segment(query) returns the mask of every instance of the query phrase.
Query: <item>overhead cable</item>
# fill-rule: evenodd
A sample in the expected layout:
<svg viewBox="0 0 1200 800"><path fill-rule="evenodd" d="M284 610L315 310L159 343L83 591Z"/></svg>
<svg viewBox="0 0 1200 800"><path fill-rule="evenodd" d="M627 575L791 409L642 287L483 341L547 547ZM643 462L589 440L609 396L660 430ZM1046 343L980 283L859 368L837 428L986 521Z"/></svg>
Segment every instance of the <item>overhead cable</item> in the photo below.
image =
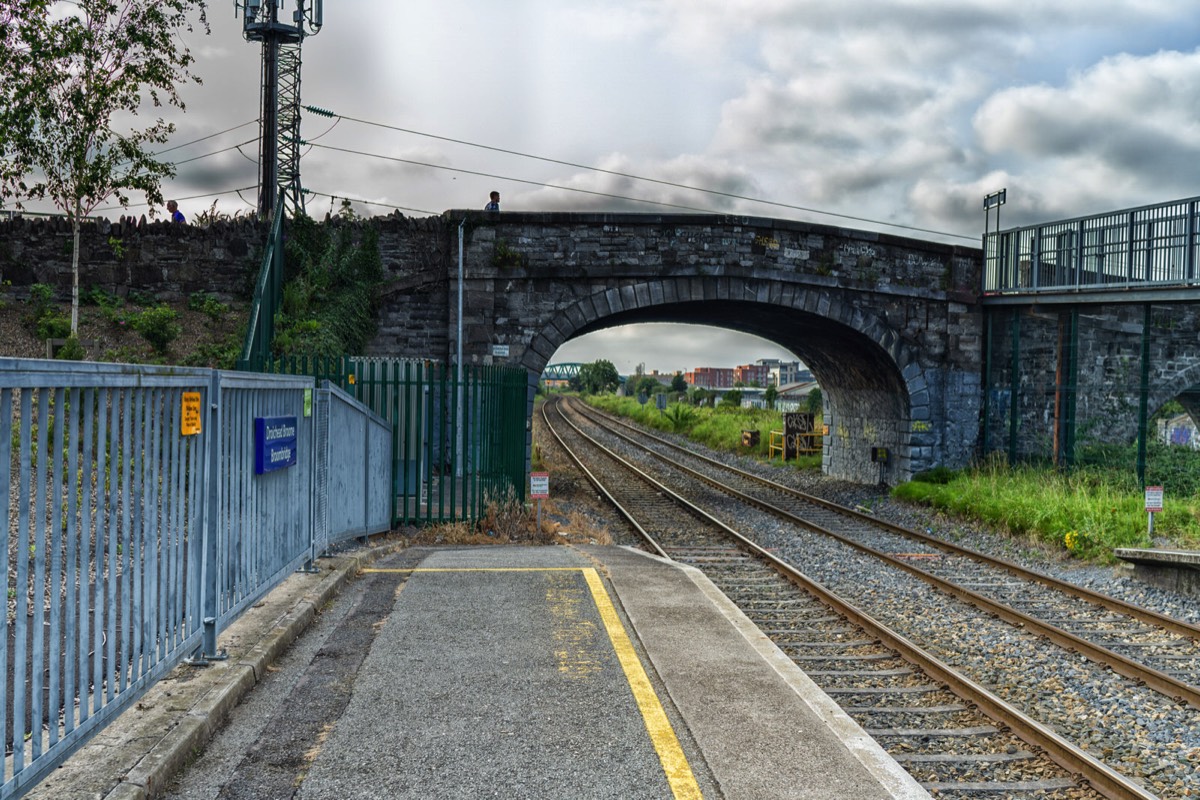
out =
<svg viewBox="0 0 1200 800"><path fill-rule="evenodd" d="M312 147L396 162L488 178L603 197L704 213L722 213L703 208L621 195L549 183L451 167L361 151L312 143Z"/></svg>
<svg viewBox="0 0 1200 800"><path fill-rule="evenodd" d="M258 120L254 119L233 127L187 142L156 152L150 155L157 156L179 149L234 131L251 124L257 124Z"/></svg>
<svg viewBox="0 0 1200 800"><path fill-rule="evenodd" d="M229 194L233 194L252 189L257 189L257 185L217 192L178 197L171 198L180 201L217 197ZM141 207L151 205L147 202L131 203L125 206L120 205L94 209L98 211L123 210L132 207Z"/></svg>
<svg viewBox="0 0 1200 800"><path fill-rule="evenodd" d="M308 111L320 115L409 134L564 166L676 188L788 209L919 232L977 241L978 237L924 228L834 212L684 184L571 162L429 133L373 121L350 117L313 106L302 106Z"/></svg>

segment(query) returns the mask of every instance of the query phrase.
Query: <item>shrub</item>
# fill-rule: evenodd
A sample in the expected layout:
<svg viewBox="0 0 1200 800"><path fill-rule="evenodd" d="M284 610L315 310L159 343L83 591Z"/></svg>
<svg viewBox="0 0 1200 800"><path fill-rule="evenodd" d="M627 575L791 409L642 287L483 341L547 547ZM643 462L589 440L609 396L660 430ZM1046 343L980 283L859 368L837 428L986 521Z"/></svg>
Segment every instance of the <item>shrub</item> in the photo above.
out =
<svg viewBox="0 0 1200 800"><path fill-rule="evenodd" d="M143 290L135 289L131 289L128 293L128 299L130 303L141 306L150 307L157 305L157 298L152 294Z"/></svg>
<svg viewBox="0 0 1200 800"><path fill-rule="evenodd" d="M46 284L37 283L31 285L29 291L29 312L25 318L26 325L32 330L37 331L39 323L43 316L55 312L55 296L53 287ZM50 338L45 335L40 338Z"/></svg>
<svg viewBox="0 0 1200 800"><path fill-rule="evenodd" d="M71 322L69 317L52 310L43 313L41 317L36 321L35 330L37 336L42 339L58 339L67 338L71 333Z"/></svg>
<svg viewBox="0 0 1200 800"><path fill-rule="evenodd" d="M165 353L170 344L179 336L182 330L177 321L177 313L168 306L160 305L145 310L133 317L130 322L133 328L159 353Z"/></svg>
<svg viewBox="0 0 1200 800"><path fill-rule="evenodd" d="M86 352L82 346L77 336L69 336L63 346L59 348L55 355L55 359L78 361L83 361L86 357Z"/></svg>
<svg viewBox="0 0 1200 800"><path fill-rule="evenodd" d="M698 416L694 408L680 403L673 403L664 411L664 415L671 424L672 430L678 433L684 432L692 426L696 421Z"/></svg>
<svg viewBox="0 0 1200 800"><path fill-rule="evenodd" d="M116 308L122 304L121 298L99 287L91 287L82 291L80 295L80 303L83 305L96 306L107 310Z"/></svg>
<svg viewBox="0 0 1200 800"><path fill-rule="evenodd" d="M229 306L221 301L215 296L206 292L197 292L188 297L188 310L203 312L213 324L219 322L229 310Z"/></svg>

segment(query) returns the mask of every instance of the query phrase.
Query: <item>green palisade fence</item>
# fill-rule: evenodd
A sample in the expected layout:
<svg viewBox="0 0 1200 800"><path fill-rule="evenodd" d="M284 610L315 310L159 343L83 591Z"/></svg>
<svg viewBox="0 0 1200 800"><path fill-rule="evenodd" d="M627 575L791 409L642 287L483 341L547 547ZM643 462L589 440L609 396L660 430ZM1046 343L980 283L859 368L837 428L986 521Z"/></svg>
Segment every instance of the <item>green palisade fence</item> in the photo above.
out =
<svg viewBox="0 0 1200 800"><path fill-rule="evenodd" d="M525 500L527 375L522 369L492 366L464 366L460 382L457 367L434 361L373 358L289 356L265 361L264 372L310 376L334 383L393 425L393 523L426 525L457 521L477 521L485 516L489 503Z"/></svg>

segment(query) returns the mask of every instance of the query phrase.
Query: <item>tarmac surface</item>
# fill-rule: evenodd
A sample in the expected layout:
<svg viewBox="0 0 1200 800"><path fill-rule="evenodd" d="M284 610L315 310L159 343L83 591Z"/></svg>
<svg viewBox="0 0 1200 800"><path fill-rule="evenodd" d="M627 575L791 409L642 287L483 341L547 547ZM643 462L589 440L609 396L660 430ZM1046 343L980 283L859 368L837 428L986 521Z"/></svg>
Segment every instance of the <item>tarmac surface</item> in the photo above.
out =
<svg viewBox="0 0 1200 800"><path fill-rule="evenodd" d="M622 547L397 548L394 544L322 561L322 576L294 575L220 637L232 658L207 668L181 667L28 795L37 798L221 798L355 800L370 798L811 798L820 800L929 797L921 788L696 570Z"/></svg>

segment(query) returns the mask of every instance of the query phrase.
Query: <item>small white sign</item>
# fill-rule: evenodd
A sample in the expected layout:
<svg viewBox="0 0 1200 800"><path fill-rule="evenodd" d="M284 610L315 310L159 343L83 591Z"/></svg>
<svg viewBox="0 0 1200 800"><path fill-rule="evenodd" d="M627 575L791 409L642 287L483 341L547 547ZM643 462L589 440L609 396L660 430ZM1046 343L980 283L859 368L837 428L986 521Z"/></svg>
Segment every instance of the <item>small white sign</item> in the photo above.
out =
<svg viewBox="0 0 1200 800"><path fill-rule="evenodd" d="M536 499L545 498L549 498L549 473L545 472L535 472L530 474L530 497Z"/></svg>
<svg viewBox="0 0 1200 800"><path fill-rule="evenodd" d="M1164 492L1162 486L1147 486L1145 489L1145 511L1152 513L1162 512L1163 508L1163 498Z"/></svg>
<svg viewBox="0 0 1200 800"><path fill-rule="evenodd" d="M492 357L501 357L505 358L509 357L510 352L509 345L492 344Z"/></svg>

